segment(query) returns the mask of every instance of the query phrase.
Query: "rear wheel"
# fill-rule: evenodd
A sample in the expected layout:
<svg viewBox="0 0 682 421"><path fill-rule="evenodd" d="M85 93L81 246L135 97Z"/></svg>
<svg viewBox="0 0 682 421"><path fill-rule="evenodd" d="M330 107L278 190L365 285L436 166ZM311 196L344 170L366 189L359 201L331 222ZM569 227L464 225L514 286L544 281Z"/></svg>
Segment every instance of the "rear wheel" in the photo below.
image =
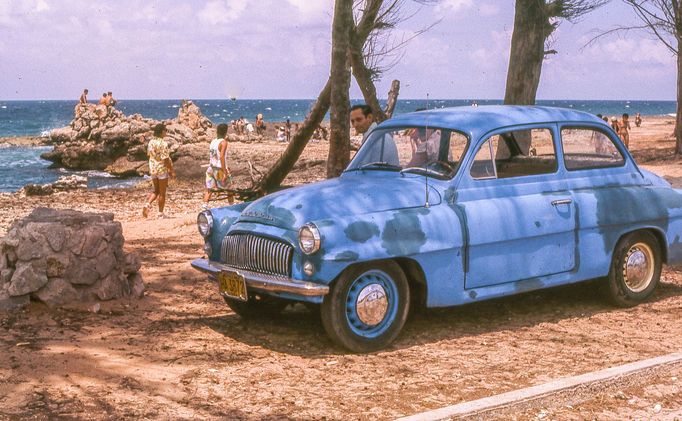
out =
<svg viewBox="0 0 682 421"><path fill-rule="evenodd" d="M361 264L346 269L335 282L321 305L321 315L324 328L334 342L354 352L362 353L378 350L386 347L397 337L407 318L410 301L410 295L408 283L404 273L395 262L388 261Z"/></svg>
<svg viewBox="0 0 682 421"><path fill-rule="evenodd" d="M249 300L245 302L227 297L223 297L228 306L237 314L243 318L251 318L275 316L281 313L290 302L274 297L263 295L249 294Z"/></svg>
<svg viewBox="0 0 682 421"><path fill-rule="evenodd" d="M649 298L653 293L659 282L661 271L662 262L660 246L655 237L649 232L641 231L629 234L620 240L615 249L609 274L604 288L607 298L616 305L624 307L631 307Z"/></svg>

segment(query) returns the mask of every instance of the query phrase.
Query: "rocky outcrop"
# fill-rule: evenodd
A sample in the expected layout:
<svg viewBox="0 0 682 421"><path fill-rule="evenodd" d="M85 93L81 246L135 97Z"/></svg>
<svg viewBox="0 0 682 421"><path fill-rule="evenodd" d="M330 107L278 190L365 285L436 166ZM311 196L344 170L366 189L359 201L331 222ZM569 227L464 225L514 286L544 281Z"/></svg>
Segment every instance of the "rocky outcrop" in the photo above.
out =
<svg viewBox="0 0 682 421"><path fill-rule="evenodd" d="M27 196L41 196L53 194L55 192L68 191L87 188L87 177L75 175L63 176L53 183L49 184L28 184L23 187L22 191Z"/></svg>
<svg viewBox="0 0 682 421"><path fill-rule="evenodd" d="M37 208L29 216L12 224L6 236L0 239L0 310L8 310L24 306L34 299L54 307L81 301L108 300L125 297L141 297L144 292L144 285L139 271L141 266L139 257L134 254L126 254L123 250L124 240L120 223L113 220L113 214L100 214L44 208Z"/></svg>
<svg viewBox="0 0 682 421"><path fill-rule="evenodd" d="M42 155L43 158L51 161L57 166L79 170L103 170L119 176L135 175L145 173L146 155L146 145L152 137L153 127L160 122L137 114L128 117L115 108L102 105L80 104L75 107L75 118L68 126L50 131L50 138L55 145L53 150ZM207 142L214 134L212 122L202 114L198 106L191 101L183 101L176 119L163 121L167 128L166 140L169 144L172 159L177 158L176 151L181 145Z"/></svg>

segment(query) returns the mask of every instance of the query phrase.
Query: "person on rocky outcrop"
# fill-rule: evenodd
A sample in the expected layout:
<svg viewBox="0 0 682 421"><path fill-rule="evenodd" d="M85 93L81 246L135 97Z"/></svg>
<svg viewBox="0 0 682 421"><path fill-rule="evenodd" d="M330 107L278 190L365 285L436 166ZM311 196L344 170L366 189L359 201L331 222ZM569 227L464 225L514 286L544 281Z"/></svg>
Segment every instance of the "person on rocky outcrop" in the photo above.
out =
<svg viewBox="0 0 682 421"><path fill-rule="evenodd" d="M103 93L103 94L99 101L99 105L108 105L108 97L107 93Z"/></svg>
<svg viewBox="0 0 682 421"><path fill-rule="evenodd" d="M208 209L210 199L213 192L220 190L225 190L231 182L231 176L230 171L227 165L227 140L226 140L228 128L227 124L219 124L217 127L217 137L211 141L209 148L209 165L206 171L205 183L206 189L204 197L203 209ZM234 201L234 195L229 193L228 200L231 205Z"/></svg>
<svg viewBox="0 0 682 421"><path fill-rule="evenodd" d="M82 104L87 104L88 101L87 100L88 89L84 89L84 90L81 96L80 95L79 103Z"/></svg>
<svg viewBox="0 0 682 421"><path fill-rule="evenodd" d="M107 93L108 98L108 102L107 105L110 106L115 106L117 103L117 99L116 101L113 97L113 95L111 91Z"/></svg>
<svg viewBox="0 0 682 421"><path fill-rule="evenodd" d="M168 145L164 138L166 134L166 128L163 123L159 123L154 128L153 132L154 136L149 142L147 148L149 159L149 168L154 188L154 192L149 194L147 202L143 208L142 213L145 218L148 217L149 209L153 202L158 199L158 204L159 218L165 218L164 210L168 183L168 177L175 177L175 173L169 151Z"/></svg>

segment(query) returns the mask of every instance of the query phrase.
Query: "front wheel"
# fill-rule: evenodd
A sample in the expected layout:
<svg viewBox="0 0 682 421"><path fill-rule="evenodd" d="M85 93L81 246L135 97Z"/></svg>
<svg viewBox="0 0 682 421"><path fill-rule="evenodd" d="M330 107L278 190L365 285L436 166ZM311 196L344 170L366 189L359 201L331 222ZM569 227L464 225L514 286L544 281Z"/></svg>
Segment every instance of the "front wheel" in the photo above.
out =
<svg viewBox="0 0 682 421"><path fill-rule="evenodd" d="M607 298L616 305L623 307L631 307L649 298L653 293L659 282L661 271L662 262L660 246L655 237L649 232L640 231L629 234L620 240L614 251L612 263L606 284L604 287Z"/></svg>
<svg viewBox="0 0 682 421"><path fill-rule="evenodd" d="M408 283L404 273L394 261L359 264L346 269L331 287L321 306L322 323L327 333L333 341L353 352L363 353L378 350L386 347L397 337L407 318L410 301L410 295Z"/></svg>

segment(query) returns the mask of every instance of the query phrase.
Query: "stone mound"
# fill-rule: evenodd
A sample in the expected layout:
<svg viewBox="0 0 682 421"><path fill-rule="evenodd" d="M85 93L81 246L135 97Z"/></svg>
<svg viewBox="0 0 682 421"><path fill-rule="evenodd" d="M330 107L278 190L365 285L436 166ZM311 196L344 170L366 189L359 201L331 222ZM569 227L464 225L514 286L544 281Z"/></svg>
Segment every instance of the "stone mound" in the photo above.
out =
<svg viewBox="0 0 682 421"><path fill-rule="evenodd" d="M138 255L123 252L124 239L120 222L114 221L111 213L87 213L70 210L59 210L47 208L36 208L30 215L12 224L6 236L0 239L0 310L9 310L25 306L32 300L40 301L52 307L78 302L89 302L95 300L108 300L126 297L142 297L145 289L140 272L141 263Z"/></svg>

